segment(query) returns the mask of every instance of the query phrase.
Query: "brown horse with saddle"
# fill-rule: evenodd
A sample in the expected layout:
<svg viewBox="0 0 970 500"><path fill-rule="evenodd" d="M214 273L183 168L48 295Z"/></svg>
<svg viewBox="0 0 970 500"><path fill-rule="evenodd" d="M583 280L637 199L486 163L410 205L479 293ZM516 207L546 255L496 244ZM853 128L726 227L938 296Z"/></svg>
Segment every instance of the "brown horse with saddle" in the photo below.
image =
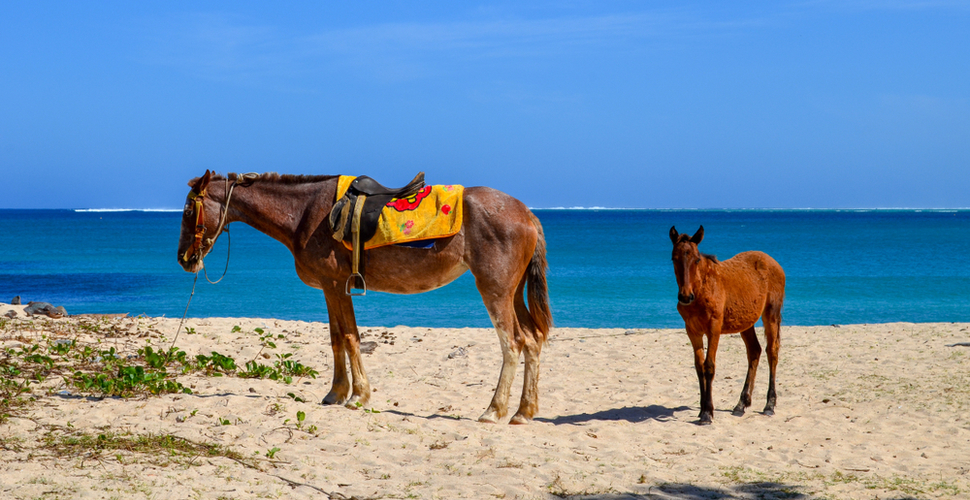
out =
<svg viewBox="0 0 970 500"><path fill-rule="evenodd" d="M273 174L215 175L207 171L204 176L192 180L184 211L177 260L186 271L197 272L203 267L203 260L227 224L240 220L284 244L293 255L298 276L306 285L323 290L327 307L334 360L333 385L322 403L351 405L367 403L372 392L362 362L351 288L363 286L370 290L404 294L421 293L446 285L470 269L502 347L503 363L494 397L479 421L496 422L507 414L510 391L520 353L525 355L524 381L520 404L510 423L528 423L538 411L539 354L552 325L545 274L547 269L545 241L540 221L521 201L489 187L463 188L460 228L455 234L434 240L429 249L391 244L363 250L371 227L366 218L390 200L414 195L423 178L417 179L403 189L390 189L365 178L355 179L335 212L340 176L298 176Z"/></svg>

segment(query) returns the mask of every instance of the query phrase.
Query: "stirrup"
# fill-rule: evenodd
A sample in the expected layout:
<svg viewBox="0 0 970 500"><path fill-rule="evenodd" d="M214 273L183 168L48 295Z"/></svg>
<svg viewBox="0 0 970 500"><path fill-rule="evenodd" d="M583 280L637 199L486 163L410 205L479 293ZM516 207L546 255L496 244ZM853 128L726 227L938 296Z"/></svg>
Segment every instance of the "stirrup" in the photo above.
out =
<svg viewBox="0 0 970 500"><path fill-rule="evenodd" d="M359 273L354 273L349 276L345 285L345 294L349 296L365 296L367 290L366 283L363 276ZM359 279L362 286L360 288L356 288L352 285L352 281L356 284L355 277ZM360 292L354 292L354 290L363 290Z"/></svg>

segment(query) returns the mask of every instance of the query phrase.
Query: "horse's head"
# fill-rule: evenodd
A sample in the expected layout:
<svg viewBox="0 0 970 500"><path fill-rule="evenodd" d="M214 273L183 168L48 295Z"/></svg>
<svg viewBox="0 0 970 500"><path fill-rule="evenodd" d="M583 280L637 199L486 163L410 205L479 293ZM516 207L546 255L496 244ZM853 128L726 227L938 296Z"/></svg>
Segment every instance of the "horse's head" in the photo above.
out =
<svg viewBox="0 0 970 500"><path fill-rule="evenodd" d="M202 259L211 249L214 244L220 230L221 205L211 199L208 189L213 174L207 169L204 175L189 182L191 189L187 196L184 208L177 257L180 265L188 272L198 272L202 266Z"/></svg>
<svg viewBox="0 0 970 500"><path fill-rule="evenodd" d="M678 302L683 305L689 305L695 300L694 285L698 280L700 262L703 257L698 249L698 245L702 240L705 232L702 225L693 236L678 233L673 225L668 233L673 244L672 258L676 280L678 285Z"/></svg>

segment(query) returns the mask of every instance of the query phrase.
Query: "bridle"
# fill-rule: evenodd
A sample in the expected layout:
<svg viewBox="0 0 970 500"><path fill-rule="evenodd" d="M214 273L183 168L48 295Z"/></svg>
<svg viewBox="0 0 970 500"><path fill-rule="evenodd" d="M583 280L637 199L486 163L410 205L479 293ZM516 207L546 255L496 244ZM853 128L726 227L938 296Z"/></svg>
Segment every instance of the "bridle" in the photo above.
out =
<svg viewBox="0 0 970 500"><path fill-rule="evenodd" d="M193 209L195 216L195 231L191 245L182 256L182 260L187 263L192 256L197 256L201 264L207 280L213 284L217 283L225 277L229 261L229 255L227 250L226 269L221 277L215 281L210 280L205 270L203 248L204 239L210 246L214 244L215 238L223 232L230 235L229 243L231 249L231 234L226 223L229 206L234 189L238 185L248 186L258 178L258 174L252 173L237 175L231 182L226 178L226 190L227 194L225 203L221 208L222 215L218 227L211 238L205 239L206 228L205 223L204 199L207 195L207 186L198 193L191 191L187 197L195 203Z"/></svg>

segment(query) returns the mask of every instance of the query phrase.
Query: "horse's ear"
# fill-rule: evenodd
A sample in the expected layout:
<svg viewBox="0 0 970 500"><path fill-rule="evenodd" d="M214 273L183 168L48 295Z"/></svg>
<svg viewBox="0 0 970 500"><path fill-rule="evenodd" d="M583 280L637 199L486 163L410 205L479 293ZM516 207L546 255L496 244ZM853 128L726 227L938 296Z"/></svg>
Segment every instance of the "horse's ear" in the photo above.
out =
<svg viewBox="0 0 970 500"><path fill-rule="evenodd" d="M672 243L676 244L678 240L679 236L679 234L676 230L674 225L670 229L669 234L670 240L671 238Z"/></svg>
<svg viewBox="0 0 970 500"><path fill-rule="evenodd" d="M192 187L192 191L197 194L201 193L206 189L209 184L211 180L211 172L207 169L204 175L198 179Z"/></svg>
<svg viewBox="0 0 970 500"><path fill-rule="evenodd" d="M696 245L700 243L703 239L704 235L704 229L702 225L701 225L698 230L691 238L691 242L695 244Z"/></svg>

